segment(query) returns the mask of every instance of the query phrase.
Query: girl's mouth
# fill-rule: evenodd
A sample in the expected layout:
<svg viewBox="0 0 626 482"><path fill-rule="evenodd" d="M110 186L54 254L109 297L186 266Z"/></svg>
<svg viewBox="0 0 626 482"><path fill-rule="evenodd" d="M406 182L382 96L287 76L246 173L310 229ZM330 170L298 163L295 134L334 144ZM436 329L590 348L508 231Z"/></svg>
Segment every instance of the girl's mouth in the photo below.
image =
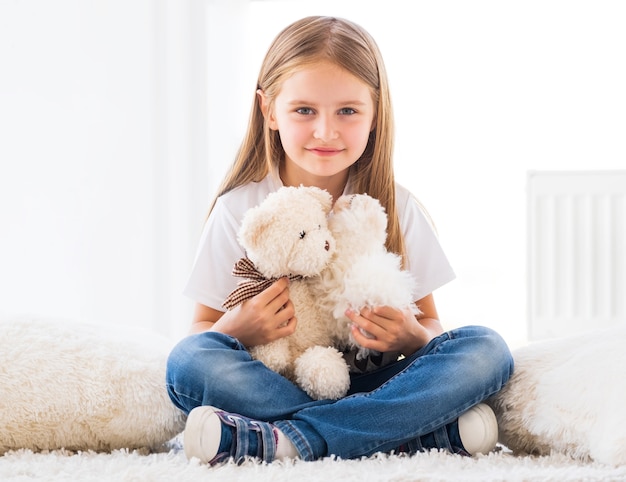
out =
<svg viewBox="0 0 626 482"><path fill-rule="evenodd" d="M306 149L310 152L319 156L328 157L335 155L343 151L342 150L342 149L335 148L321 147L316 147Z"/></svg>

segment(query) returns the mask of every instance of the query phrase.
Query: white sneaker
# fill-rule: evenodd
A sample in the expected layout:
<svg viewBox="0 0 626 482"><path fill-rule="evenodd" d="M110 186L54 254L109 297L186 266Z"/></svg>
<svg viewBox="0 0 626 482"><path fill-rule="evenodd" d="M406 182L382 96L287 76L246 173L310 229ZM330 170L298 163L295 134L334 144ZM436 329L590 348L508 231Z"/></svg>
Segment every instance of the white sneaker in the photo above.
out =
<svg viewBox="0 0 626 482"><path fill-rule="evenodd" d="M458 426L460 438L464 448L470 455L475 455L479 453L486 454L494 449L498 440L498 428L496 416L491 408L484 403L480 403L461 415L458 420Z"/></svg>
<svg viewBox="0 0 626 482"><path fill-rule="evenodd" d="M298 456L297 451L289 439L279 430L270 423L258 421L236 414L226 412L211 406L200 406L192 409L188 416L183 436L184 450L187 458L198 458L201 462L213 465L220 463L232 458L238 463L242 462L246 457L255 457L269 463L276 459L293 458Z"/></svg>

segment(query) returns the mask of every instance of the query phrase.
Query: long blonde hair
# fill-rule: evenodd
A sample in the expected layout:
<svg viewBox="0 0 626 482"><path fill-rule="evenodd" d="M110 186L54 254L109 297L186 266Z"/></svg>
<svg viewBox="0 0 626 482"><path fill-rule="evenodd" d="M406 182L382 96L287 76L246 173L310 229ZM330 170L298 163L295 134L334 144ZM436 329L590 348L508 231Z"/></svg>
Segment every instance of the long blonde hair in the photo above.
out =
<svg viewBox="0 0 626 482"><path fill-rule="evenodd" d="M351 181L356 193L366 193L378 199L385 208L388 215L388 228L387 249L404 256L405 250L396 207L393 165L393 150L394 130L392 108L386 71L379 48L370 34L357 24L341 18L318 16L310 16L294 22L278 34L268 50L261 67L256 87L263 91L271 108L284 80L296 70L321 60L328 60L351 73L370 86L376 109L375 125L362 156L351 167ZM260 107L255 90L250 118L244 138L233 164L222 182L216 197L247 183L261 181L273 167L278 168L285 157L278 132L270 129L266 122Z"/></svg>

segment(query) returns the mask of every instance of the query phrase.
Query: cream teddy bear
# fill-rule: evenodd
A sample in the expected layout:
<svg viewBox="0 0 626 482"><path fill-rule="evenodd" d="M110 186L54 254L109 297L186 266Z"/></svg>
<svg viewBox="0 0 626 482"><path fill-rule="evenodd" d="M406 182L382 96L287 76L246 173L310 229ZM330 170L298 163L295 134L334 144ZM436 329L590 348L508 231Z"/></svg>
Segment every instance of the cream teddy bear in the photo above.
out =
<svg viewBox="0 0 626 482"><path fill-rule="evenodd" d="M328 228L328 214L332 205L332 198L328 192L317 187L283 187L267 196L261 204L245 212L238 235L239 241L247 255L235 265L234 275L244 278L223 304L227 309L231 309L261 291L279 278L285 276L290 276L289 294L294 305L297 322L296 331L291 335L264 345L250 347L250 354L270 368L295 382L314 399L338 399L347 393L350 383L348 366L339 351L333 347L332 334L328 326L328 316L324 317L311 286L316 283L321 272L327 267L335 248L335 242Z"/></svg>
<svg viewBox="0 0 626 482"><path fill-rule="evenodd" d="M335 204L328 223L336 244L336 249L329 264L322 274L316 286L319 302L327 313L331 313L334 320L330 327L338 349L357 348L357 360L365 358L370 354L369 350L358 347L350 331L351 322L345 315L346 309L350 308L359 313L364 307L389 306L402 309L409 308L415 313L420 313L414 303L415 278L407 271L402 269L400 256L387 251L385 245L387 234L387 214L378 200L366 194L340 196Z"/></svg>

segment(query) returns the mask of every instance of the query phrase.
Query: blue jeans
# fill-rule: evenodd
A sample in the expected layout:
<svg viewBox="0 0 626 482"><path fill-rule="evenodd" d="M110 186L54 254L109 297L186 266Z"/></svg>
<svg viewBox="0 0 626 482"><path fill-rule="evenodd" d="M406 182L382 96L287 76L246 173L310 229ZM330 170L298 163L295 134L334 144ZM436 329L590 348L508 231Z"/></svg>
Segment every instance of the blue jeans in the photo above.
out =
<svg viewBox="0 0 626 482"><path fill-rule="evenodd" d="M296 385L252 358L244 346L232 337L218 333L208 332L192 335L180 341L169 356L166 373L168 393L174 404L186 413L201 405L210 405L254 419L274 423L294 444L303 460L313 460L330 455L347 459L400 449L412 453L425 449L438 448L454 451L462 450L456 420L465 411L499 391L510 377L513 370L513 358L504 340L490 328L470 326L450 331L437 337L413 355L370 373L353 375L349 395L339 400L313 400Z"/></svg>

